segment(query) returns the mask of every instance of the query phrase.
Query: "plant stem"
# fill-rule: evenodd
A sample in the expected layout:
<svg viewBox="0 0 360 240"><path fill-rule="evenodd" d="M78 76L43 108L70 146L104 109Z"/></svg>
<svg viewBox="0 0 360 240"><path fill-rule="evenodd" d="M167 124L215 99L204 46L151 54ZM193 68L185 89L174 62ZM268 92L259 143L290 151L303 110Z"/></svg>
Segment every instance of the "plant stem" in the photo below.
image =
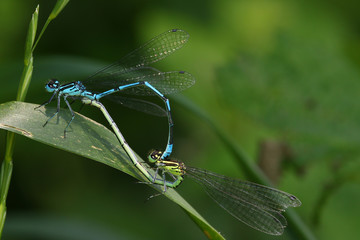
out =
<svg viewBox="0 0 360 240"><path fill-rule="evenodd" d="M4 160L2 163L1 169L0 190L1 195L0 202L0 238L1 238L5 221L6 213L6 201L9 187L12 174L13 165L12 158L14 146L14 137L15 137L14 133L8 132L6 137L7 141L5 155Z"/></svg>
<svg viewBox="0 0 360 240"><path fill-rule="evenodd" d="M60 13L70 0L58 0L46 22L35 44L36 31L38 23L39 5L37 6L30 22L27 36L25 44L24 69L21 78L17 95L17 101L24 101L30 84L33 71L33 52L42 35L50 22ZM2 235L2 234L6 216L6 201L11 179L13 167L13 158L12 160L14 145L14 141L15 137L14 133L7 132L6 141L6 147L4 160L2 163L0 175L0 240Z"/></svg>

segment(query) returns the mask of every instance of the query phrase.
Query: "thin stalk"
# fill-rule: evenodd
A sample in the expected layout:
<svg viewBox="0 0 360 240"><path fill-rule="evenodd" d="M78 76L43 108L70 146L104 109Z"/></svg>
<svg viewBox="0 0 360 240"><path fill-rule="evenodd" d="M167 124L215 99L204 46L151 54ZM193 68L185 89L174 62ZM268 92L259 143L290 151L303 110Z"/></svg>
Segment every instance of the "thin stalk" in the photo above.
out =
<svg viewBox="0 0 360 240"><path fill-rule="evenodd" d="M4 161L2 162L1 171L1 176L0 183L1 187L0 194L1 194L0 199L0 238L1 238L5 221L6 215L6 201L11 179L13 166L12 158L14 146L14 139L15 135L11 132L7 132L6 141L6 148Z"/></svg>
<svg viewBox="0 0 360 240"><path fill-rule="evenodd" d="M13 157L12 159L15 141L14 143L15 136L13 132L8 132L6 136L6 145L5 156L1 166L0 177L1 180L0 185L0 230L0 238L1 238L6 217L6 210L7 212L6 201L7 197L11 179L13 167ZM28 88L31 80L33 67L33 59L31 50L33 42L35 38L39 8L38 5L35 11L32 16L29 26L29 28L25 45L24 68L22 74L16 99L19 101L23 101L25 99Z"/></svg>
<svg viewBox="0 0 360 240"><path fill-rule="evenodd" d="M24 101L31 81L33 70L33 51L50 21L56 17L66 5L70 0L58 0L47 21L41 32L41 34L34 45L35 40L38 21L39 5L37 6L30 22L27 36L25 44L24 67L20 81L16 99L18 101ZM6 136L6 145L5 156L1 166L0 177L0 238L1 240L4 225L5 223L7 209L6 205L6 201L11 180L12 173L13 169L13 154L15 141L15 136L13 132L8 132Z"/></svg>

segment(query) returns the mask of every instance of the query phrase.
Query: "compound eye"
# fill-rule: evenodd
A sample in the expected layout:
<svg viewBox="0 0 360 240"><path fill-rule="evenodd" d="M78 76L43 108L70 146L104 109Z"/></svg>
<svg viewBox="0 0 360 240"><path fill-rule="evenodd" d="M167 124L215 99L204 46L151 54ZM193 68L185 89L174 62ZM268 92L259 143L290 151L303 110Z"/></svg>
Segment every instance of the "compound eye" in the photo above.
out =
<svg viewBox="0 0 360 240"><path fill-rule="evenodd" d="M47 86L51 88L58 88L59 84L59 81L55 79L51 79L48 83Z"/></svg>
<svg viewBox="0 0 360 240"><path fill-rule="evenodd" d="M160 159L162 155L162 151L156 150L153 152L153 158L156 159Z"/></svg>
<svg viewBox="0 0 360 240"><path fill-rule="evenodd" d="M51 79L45 86L45 88L48 92L52 92L59 88L59 81L55 79Z"/></svg>
<svg viewBox="0 0 360 240"><path fill-rule="evenodd" d="M158 158L158 156L156 152L154 152L150 155L153 160L159 159Z"/></svg>
<svg viewBox="0 0 360 240"><path fill-rule="evenodd" d="M158 150L155 150L150 153L148 158L150 162L154 162L160 159L162 154L162 152Z"/></svg>

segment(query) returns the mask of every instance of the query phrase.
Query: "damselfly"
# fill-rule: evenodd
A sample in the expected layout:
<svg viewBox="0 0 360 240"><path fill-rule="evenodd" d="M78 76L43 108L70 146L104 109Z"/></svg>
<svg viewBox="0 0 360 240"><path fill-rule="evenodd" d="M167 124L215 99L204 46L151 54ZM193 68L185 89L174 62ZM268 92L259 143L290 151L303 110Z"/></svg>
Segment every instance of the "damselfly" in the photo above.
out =
<svg viewBox="0 0 360 240"><path fill-rule="evenodd" d="M139 95L154 95L160 97L165 104L166 112L168 118L169 130L168 142L165 150L163 154L163 158L167 157L172 153L173 139L173 121L171 115L169 100L164 95L178 92L190 87L195 83L194 77L190 74L184 71L178 71L162 72L148 65L160 61L182 47L188 41L189 35L185 31L178 29L172 29L154 38L137 49L127 55L117 62L100 70L85 80L83 81L77 81L61 85L58 80L52 79L46 84L45 89L53 94L50 99L36 108L49 104L57 95L57 111L45 122L44 127L54 117L60 112L60 98L62 96L72 115L72 117L65 128L64 133L66 137L66 132L75 116L73 111L67 98L76 99L86 99L99 101L101 98L120 91L126 94ZM124 105L143 111L147 113L158 114L157 108L153 104L137 99L125 98L118 96L112 96L112 99Z"/></svg>
<svg viewBox="0 0 360 240"><path fill-rule="evenodd" d="M162 159L162 151L155 150L151 152L148 158L150 162L155 164L156 168L156 173L154 177L154 181L161 170L164 188L164 193L168 187L176 188L184 179L184 176L188 176L193 179L202 186L211 198L224 209L236 218L242 222L253 228L268 234L275 235L281 235L287 224L285 217L281 214L287 207L297 207L301 205L301 201L293 195L279 190L254 183L228 177L205 170L186 166L183 162L167 159ZM172 185L166 179L166 173L173 179Z"/></svg>

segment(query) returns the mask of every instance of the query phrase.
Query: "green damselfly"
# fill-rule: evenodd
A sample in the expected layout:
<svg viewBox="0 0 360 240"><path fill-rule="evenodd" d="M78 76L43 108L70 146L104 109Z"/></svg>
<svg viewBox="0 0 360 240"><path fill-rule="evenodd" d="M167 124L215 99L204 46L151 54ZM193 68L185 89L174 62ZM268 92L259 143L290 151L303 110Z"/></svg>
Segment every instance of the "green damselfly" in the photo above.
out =
<svg viewBox="0 0 360 240"><path fill-rule="evenodd" d="M301 205L301 201L293 195L273 188L250 182L232 178L217 174L207 170L196 168L186 166L183 162L167 159L161 159L162 151L154 150L149 155L148 160L156 166L156 173L153 182L164 185L164 193L168 187L175 188L183 182L185 176L189 176L202 186L211 198L224 209L240 221L255 229L271 235L281 235L287 225L287 221L282 214L288 207L297 207ZM161 171L163 181L158 181L156 177ZM166 173L174 180L171 184L166 178Z"/></svg>

